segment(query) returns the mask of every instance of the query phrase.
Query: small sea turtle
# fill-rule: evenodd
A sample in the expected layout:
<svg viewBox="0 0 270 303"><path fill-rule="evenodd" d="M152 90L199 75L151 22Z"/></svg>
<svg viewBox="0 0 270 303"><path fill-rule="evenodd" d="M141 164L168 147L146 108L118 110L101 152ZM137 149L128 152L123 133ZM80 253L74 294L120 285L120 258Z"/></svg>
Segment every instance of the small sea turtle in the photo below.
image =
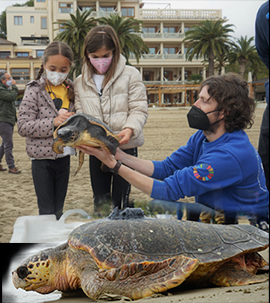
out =
<svg viewBox="0 0 270 303"><path fill-rule="evenodd" d="M77 228L70 234L68 242L55 248L44 250L23 262L13 273L13 282L16 288L21 288L25 290L33 290L44 294L57 290L66 291L81 288L88 297L95 300L105 293L126 296L132 299L138 299L173 288L183 283L192 283L196 285L211 285L224 286L245 285L267 281L265 276L255 275L258 269L265 267L268 263L257 253L268 247L268 233L250 225L215 225L186 221L153 219L142 216L138 210L127 209L120 214L112 215L106 219L97 220L84 224ZM134 211L136 217L131 216Z"/></svg>
<svg viewBox="0 0 270 303"><path fill-rule="evenodd" d="M63 146L77 147L81 145L86 145L96 147L103 147L109 152L114 155L116 153L116 149L119 145L120 137L116 136L110 128L105 124L99 120L89 115L82 113L77 113L66 120L60 125L58 126L53 135L54 139L53 148L54 151L59 154L63 153ZM79 171L84 161L84 154L80 150L79 155L79 165L77 170L75 174Z"/></svg>

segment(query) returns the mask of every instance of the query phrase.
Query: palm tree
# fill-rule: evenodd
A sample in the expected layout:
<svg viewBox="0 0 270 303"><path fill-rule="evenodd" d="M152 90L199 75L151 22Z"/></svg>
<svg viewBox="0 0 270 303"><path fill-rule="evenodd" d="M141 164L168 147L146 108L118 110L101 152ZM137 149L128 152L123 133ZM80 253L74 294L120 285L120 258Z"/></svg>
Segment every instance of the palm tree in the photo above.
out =
<svg viewBox="0 0 270 303"><path fill-rule="evenodd" d="M119 39L121 51L127 60L127 64L129 64L130 53L134 54L138 63L141 56L144 54L149 52L148 48L142 39L137 33L141 33L140 25L143 22L132 18L125 18L118 15L111 14L109 17L103 17L98 19L99 23L109 25L113 27Z"/></svg>
<svg viewBox="0 0 270 303"><path fill-rule="evenodd" d="M249 62L253 64L259 63L260 59L257 54L256 47L255 45L251 45L251 44L254 39L254 37L249 38L241 36L241 38L240 39L236 39L236 43L233 43L229 53L229 57L230 63L234 63L238 62L239 64L239 73L243 78L245 73L247 63Z"/></svg>
<svg viewBox="0 0 270 303"><path fill-rule="evenodd" d="M71 72L75 71L77 77L81 73L81 69L83 61L83 48L84 40L89 30L95 26L97 21L89 15L92 13L93 9L82 12L78 9L76 11L76 15L70 13L71 20L66 20L53 23L59 25L63 31L56 36L55 40L63 41L67 43L71 48L74 54L74 67ZM55 29L56 30L59 28Z"/></svg>
<svg viewBox="0 0 270 303"><path fill-rule="evenodd" d="M202 56L209 61L209 76L214 75L214 61L215 57L221 58L222 54L226 52L226 47L230 44L229 39L231 37L228 32L235 32L230 28L234 25L230 24L223 25L228 20L220 19L216 21L210 20L201 21L203 22L194 26L192 26L190 30L186 32L186 36L183 42L189 42L186 57L190 62L196 54L196 59Z"/></svg>

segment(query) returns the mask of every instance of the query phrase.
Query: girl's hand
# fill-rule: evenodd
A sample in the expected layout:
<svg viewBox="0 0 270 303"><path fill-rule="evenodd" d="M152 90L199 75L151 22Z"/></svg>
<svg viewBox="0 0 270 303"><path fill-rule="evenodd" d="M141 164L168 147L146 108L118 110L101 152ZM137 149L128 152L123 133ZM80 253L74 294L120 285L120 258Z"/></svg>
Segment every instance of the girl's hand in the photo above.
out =
<svg viewBox="0 0 270 303"><path fill-rule="evenodd" d="M122 138L119 143L120 145L120 146L128 143L133 133L133 130L130 128L126 128L120 132L117 136L121 137Z"/></svg>
<svg viewBox="0 0 270 303"><path fill-rule="evenodd" d="M54 119L54 123L53 121L55 127L57 127L61 124L67 119L71 116L75 114L74 112L66 112L64 113L59 115Z"/></svg>

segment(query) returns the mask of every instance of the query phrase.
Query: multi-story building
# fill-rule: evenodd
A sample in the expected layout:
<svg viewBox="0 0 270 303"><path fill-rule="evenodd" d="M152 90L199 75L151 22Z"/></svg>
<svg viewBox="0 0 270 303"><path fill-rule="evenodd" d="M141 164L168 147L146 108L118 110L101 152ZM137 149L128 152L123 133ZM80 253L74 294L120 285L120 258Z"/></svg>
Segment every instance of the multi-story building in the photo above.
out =
<svg viewBox="0 0 270 303"><path fill-rule="evenodd" d="M61 30L54 22L70 19L70 14L75 12L78 7L82 11L94 8L91 16L98 18L114 14L137 19L143 21L141 37L149 48L149 54L143 55L138 64L134 57L129 62L140 71L149 91L149 103L170 104L182 104L186 102L187 82L191 74L200 74L205 78L207 72L200 59L191 61L185 59L187 44L183 42L186 30L203 20L210 19L216 20L222 17L222 10L170 9L145 9L142 0L125 0L119 1L97 0L34 0L34 7L7 7L7 41L0 39L0 69L6 69L19 84L19 88L23 90L26 83L35 78L40 67L42 55L47 44L52 41ZM196 87L189 87L191 100Z"/></svg>

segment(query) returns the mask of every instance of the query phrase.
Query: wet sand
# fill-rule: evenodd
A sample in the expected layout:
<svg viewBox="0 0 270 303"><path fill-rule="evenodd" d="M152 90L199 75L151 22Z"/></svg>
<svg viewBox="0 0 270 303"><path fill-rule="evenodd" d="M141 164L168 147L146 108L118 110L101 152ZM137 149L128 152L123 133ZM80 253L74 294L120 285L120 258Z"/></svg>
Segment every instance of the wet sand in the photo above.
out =
<svg viewBox="0 0 270 303"><path fill-rule="evenodd" d="M20 137L17 132L17 128L15 125L14 136L14 152L15 164L23 172L19 175L13 175L6 172L0 172L0 242L5 243L9 242L11 238L15 221L19 216L38 215L37 203L31 175L31 163L25 151L25 138ZM139 148L139 156L146 159L161 160L170 154L180 146L186 144L187 140L195 131L189 128L186 117L189 108L181 108L177 109L150 109L148 121L144 129L145 143L143 147ZM182 289L174 291L169 291L169 296L155 297L137 301L147 303L158 302L156 303L183 302L224 302L228 303L241 302L269 302L268 295L269 290L268 282L241 287L219 288L195 289ZM70 209L79 208L83 209L89 213L93 211L93 200L89 174L89 166L88 157L85 157L85 162L80 172L74 177L75 172L78 164L78 157L73 156L71 160L71 171L69 187L65 203L64 211ZM252 128L247 131L251 142L257 149L262 115L264 110L263 108L257 108L255 122ZM74 296L68 297L59 295L60 300L48 299L44 296L44 302L57 302L61 303L74 302L91 302L91 300L84 297L76 298ZM150 201L149 197L134 188L133 187L129 198L135 201ZM193 198L182 200L192 202ZM266 251L264 256L268 257L268 251ZM6 167L5 160L2 165ZM37 302L34 300L26 302ZM7 302L16 302L14 301L4 301ZM110 302L106 300L102 302ZM123 300L117 301L124 302Z"/></svg>

